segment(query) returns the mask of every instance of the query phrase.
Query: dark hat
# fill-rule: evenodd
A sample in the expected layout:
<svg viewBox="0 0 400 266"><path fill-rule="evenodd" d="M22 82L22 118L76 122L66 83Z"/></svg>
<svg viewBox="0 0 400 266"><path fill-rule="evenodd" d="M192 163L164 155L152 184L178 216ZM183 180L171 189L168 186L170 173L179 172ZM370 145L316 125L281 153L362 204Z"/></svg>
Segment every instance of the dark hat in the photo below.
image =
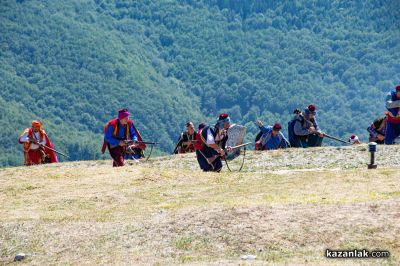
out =
<svg viewBox="0 0 400 266"><path fill-rule="evenodd" d="M281 125L279 123L275 123L273 127L273 130L281 130Z"/></svg>
<svg viewBox="0 0 400 266"><path fill-rule="evenodd" d="M400 85L399 85L397 86L396 87L396 92L400 92Z"/></svg>

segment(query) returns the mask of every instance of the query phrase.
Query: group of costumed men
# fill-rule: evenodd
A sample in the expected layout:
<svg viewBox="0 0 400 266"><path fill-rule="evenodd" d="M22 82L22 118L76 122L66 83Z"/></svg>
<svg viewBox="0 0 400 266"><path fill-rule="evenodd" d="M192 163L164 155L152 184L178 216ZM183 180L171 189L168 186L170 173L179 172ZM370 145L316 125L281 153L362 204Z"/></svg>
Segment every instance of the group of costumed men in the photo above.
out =
<svg viewBox="0 0 400 266"><path fill-rule="evenodd" d="M187 122L185 132L181 133L173 154L195 152L200 168L204 171L212 171L219 172L223 166L221 161L227 152L232 151L232 147L226 147L228 136L227 132L231 125L231 120L228 114L220 114L216 124L212 126L201 123L196 133L193 122ZM314 104L310 104L302 112L298 109L294 110L294 116L288 123L288 141L281 131L281 124L276 123L272 126L264 126L261 120L256 121L260 130L255 141L255 150L267 150L284 149L289 147L304 148L321 146L324 137L328 135L321 131L315 117L317 108ZM103 154L107 148L113 160L113 167L123 166L125 159L132 159L137 160L143 158L146 145L134 124L129 118L130 114L127 109L120 109L117 116L106 123L104 130ZM46 163L54 163L58 161L53 145L44 130L41 121L35 120L30 128L25 129L19 138L19 142L24 146L24 165L28 166ZM375 120L367 129L370 135L369 141L389 145L395 143L395 139L400 136L400 85L387 94L386 101L387 110L384 116ZM360 144L358 137L353 134L349 139L350 144Z"/></svg>
<svg viewBox="0 0 400 266"><path fill-rule="evenodd" d="M287 140L281 130L282 128L280 123L276 123L272 126L264 126L260 119L257 123L260 131L255 140L255 150L269 150L284 149L289 147L304 148L321 146L325 134L320 130L315 117L316 113L316 105L310 104L303 112L298 109L293 110L294 116L288 123L288 132L289 140Z"/></svg>
<svg viewBox="0 0 400 266"><path fill-rule="evenodd" d="M196 151L197 159L202 170L207 171L220 171L222 167L221 157L225 156L225 152L230 150L230 147L225 147L227 139L227 130L230 126L230 117L226 114L221 114L216 125L213 127L200 124L197 133L192 122L186 124L187 131L182 133L174 150L173 154L192 152ZM140 159L144 157L143 153L147 146L142 143L142 137L137 129L129 118L129 113L127 109L118 110L118 117L108 121L104 129L104 141L102 149L103 154L107 148L113 160L113 167L123 166L125 159L129 159L132 155L136 159Z"/></svg>
<svg viewBox="0 0 400 266"><path fill-rule="evenodd" d="M286 141L285 137L280 131L281 127L279 123L268 127L263 126L261 121L257 121L261 132L257 135L255 148L261 150L270 150L279 148L294 147L314 147L321 146L323 139L326 134L321 131L315 118L316 112L316 105L310 104L303 112L298 109L294 110L294 118L288 124L288 133L289 141ZM400 138L400 84L386 95L385 104L387 110L382 117L376 119L367 129L369 133L369 142L375 142L378 144L384 144L388 145L395 144L396 139ZM352 134L348 141L351 144L362 144L357 135Z"/></svg>

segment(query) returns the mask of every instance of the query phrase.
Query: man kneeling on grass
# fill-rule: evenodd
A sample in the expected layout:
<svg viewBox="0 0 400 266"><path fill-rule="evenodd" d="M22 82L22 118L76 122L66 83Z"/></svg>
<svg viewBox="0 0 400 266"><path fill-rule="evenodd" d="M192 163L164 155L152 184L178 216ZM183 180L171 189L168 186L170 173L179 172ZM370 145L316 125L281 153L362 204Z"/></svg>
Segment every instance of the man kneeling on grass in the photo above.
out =
<svg viewBox="0 0 400 266"><path fill-rule="evenodd" d="M310 147L317 147L321 146L324 137L324 133L319 130L318 124L315 117L316 113L316 105L310 104L302 113L298 115L292 120L288 124L289 142L290 140L291 147L301 147L305 148Z"/></svg>
<svg viewBox="0 0 400 266"><path fill-rule="evenodd" d="M127 109L122 109L118 111L118 118L114 118L107 123L104 129L104 141L102 149L102 153L104 153L107 146L113 161L113 167L123 166L125 157L126 149L126 141L132 141L136 142L138 139L136 129L133 124L132 120L128 119L130 114Z"/></svg>
<svg viewBox="0 0 400 266"><path fill-rule="evenodd" d="M262 134L260 140L256 142L256 150L270 150L283 149L288 147L287 141L281 131L281 125L278 123L274 124L274 126L264 126L261 121L262 120L258 120L258 125Z"/></svg>
<svg viewBox="0 0 400 266"><path fill-rule="evenodd" d="M196 154L197 158L200 168L204 171L208 171L221 172L222 166L221 157L225 156L225 147L227 139L228 139L227 132L231 124L229 114L221 114L218 119L217 123L214 127L210 126L206 126L198 132L198 137L195 144L196 148ZM229 151L231 147L227 147L227 151Z"/></svg>
<svg viewBox="0 0 400 266"><path fill-rule="evenodd" d="M48 136L45 132L43 128L42 122L38 120L34 120L32 123L32 127L25 129L19 138L20 144L23 144L24 150L24 165L27 166L36 165L44 163L54 163L58 162L57 156L53 150L47 149L49 148L53 149L54 147L50 140Z"/></svg>

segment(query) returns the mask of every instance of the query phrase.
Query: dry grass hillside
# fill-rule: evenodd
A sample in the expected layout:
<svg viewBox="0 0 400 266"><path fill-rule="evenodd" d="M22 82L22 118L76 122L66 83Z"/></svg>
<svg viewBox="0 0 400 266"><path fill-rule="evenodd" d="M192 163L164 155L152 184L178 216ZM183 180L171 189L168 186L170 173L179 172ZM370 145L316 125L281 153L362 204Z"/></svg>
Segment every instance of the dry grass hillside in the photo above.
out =
<svg viewBox="0 0 400 266"><path fill-rule="evenodd" d="M131 163L125 167L116 169L111 167L111 161L84 161L34 167L5 168L0 170L0 264L11 264L15 254L22 252L30 255L21 264L40 265L68 264L79 265L132 265L136 264L157 265L172 265L182 263L201 265L278 264L305 265L400 265L400 160L397 147L378 147L377 160L379 169L367 171L368 154L366 146L341 148L294 149L260 153L248 151L243 172L238 172L204 173L199 170L193 154L155 158L145 163ZM390 250L391 256L387 259L328 259L324 257L326 248L335 249L347 249ZM241 158L230 163L231 168L237 168ZM256 255L254 260L244 260L242 255Z"/></svg>

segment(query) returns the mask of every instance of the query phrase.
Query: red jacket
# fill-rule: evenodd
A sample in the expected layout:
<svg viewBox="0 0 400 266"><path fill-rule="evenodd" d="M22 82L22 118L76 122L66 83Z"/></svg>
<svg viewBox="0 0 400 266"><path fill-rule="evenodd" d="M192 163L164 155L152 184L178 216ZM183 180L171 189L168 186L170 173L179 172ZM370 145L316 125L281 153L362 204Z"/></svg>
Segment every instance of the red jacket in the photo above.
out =
<svg viewBox="0 0 400 266"><path fill-rule="evenodd" d="M54 146L47 135L44 130L41 130L39 131L40 135L39 142L40 142L44 141L43 140L44 137L46 141L46 146L48 146L50 148L54 149ZM44 147L43 149L46 154L50 159L51 164L52 163L54 163L58 162L58 160L55 152L48 149ZM31 138L33 137L33 130L32 128L28 128L20 135L22 136L28 133L28 137ZM29 152L30 146L30 142L24 142L18 141L22 144L24 144L24 152L27 153Z"/></svg>

